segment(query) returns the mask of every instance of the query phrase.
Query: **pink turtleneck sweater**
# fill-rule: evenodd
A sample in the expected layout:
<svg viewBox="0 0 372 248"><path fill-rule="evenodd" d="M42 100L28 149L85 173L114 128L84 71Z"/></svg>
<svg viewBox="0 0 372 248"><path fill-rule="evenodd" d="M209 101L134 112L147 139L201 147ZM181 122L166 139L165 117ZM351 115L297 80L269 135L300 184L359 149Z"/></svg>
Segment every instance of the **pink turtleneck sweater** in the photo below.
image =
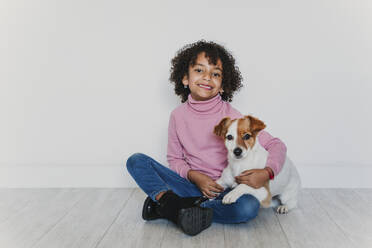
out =
<svg viewBox="0 0 372 248"><path fill-rule="evenodd" d="M170 168L181 176L187 179L187 174L190 169L198 171L209 176L215 181L219 178L223 170L227 165L227 150L222 139L213 133L214 128L223 118L228 116L232 119L240 118L244 117L241 113L232 107L229 102L223 101L219 94L209 100L203 101L195 101L189 93L188 100L173 110L170 116L168 131L168 136L167 159ZM280 139L272 137L268 132L262 130L258 135L258 141L268 152L267 166L271 168L276 176L280 171L286 158L286 147Z"/></svg>

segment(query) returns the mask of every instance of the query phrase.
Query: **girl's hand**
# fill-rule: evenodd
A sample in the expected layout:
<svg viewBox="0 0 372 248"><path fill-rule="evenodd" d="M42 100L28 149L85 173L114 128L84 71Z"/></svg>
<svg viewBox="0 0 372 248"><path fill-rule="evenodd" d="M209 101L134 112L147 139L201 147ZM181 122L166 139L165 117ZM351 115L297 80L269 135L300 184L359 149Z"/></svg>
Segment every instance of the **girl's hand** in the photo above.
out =
<svg viewBox="0 0 372 248"><path fill-rule="evenodd" d="M236 182L239 184L245 184L252 187L256 189L261 187L269 180L269 176L268 172L264 169L250 169L252 170L247 170L243 171L240 175L235 177Z"/></svg>
<svg viewBox="0 0 372 248"><path fill-rule="evenodd" d="M210 177L199 172L198 171L190 170L188 173L188 178L191 182L195 183L200 190L203 194L205 196L209 198L213 198L217 196L219 195L212 192L216 192L220 192L219 193L224 191L224 188L218 184L211 178Z"/></svg>

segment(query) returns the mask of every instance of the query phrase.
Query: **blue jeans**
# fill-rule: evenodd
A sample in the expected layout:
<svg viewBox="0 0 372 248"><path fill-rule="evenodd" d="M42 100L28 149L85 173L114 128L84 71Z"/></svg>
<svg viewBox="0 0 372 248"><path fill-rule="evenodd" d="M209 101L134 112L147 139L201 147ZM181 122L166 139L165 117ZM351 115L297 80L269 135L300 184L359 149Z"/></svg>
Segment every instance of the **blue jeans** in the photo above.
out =
<svg viewBox="0 0 372 248"><path fill-rule="evenodd" d="M126 163L127 169L128 171L139 186L153 201L156 201L155 197L161 192L171 190L181 197L202 196L202 194L196 185L182 177L172 170L164 166L145 154L139 153L135 153L129 157ZM200 206L214 209L213 210L213 222L222 223L237 223L246 222L256 217L260 206L259 202L256 198L249 194L242 195L234 204L222 204L222 198L232 189L228 189L212 200L203 202Z"/></svg>

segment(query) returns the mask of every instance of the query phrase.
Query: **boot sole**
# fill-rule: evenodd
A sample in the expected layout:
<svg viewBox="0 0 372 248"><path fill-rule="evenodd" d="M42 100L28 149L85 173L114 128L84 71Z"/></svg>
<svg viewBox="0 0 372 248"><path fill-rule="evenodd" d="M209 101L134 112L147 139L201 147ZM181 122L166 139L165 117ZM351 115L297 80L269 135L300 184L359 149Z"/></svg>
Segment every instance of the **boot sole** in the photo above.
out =
<svg viewBox="0 0 372 248"><path fill-rule="evenodd" d="M192 208L183 209L179 210L178 219L178 224L180 228L181 228L183 232L191 236L193 236L199 233L210 226L212 222L213 214L213 209L209 208L195 207L190 207Z"/></svg>

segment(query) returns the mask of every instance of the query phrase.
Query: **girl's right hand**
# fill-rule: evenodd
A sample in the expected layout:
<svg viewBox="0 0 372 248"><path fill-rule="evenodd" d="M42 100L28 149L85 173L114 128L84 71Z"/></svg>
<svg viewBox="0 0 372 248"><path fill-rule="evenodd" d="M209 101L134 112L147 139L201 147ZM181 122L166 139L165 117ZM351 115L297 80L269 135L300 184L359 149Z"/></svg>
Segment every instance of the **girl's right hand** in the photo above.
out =
<svg viewBox="0 0 372 248"><path fill-rule="evenodd" d="M214 192L219 193L223 192L224 188L215 182L212 178L197 171L191 170L189 170L187 175L189 180L197 185L197 186L203 194L205 196L209 198L213 198L217 196L219 195L214 193Z"/></svg>

